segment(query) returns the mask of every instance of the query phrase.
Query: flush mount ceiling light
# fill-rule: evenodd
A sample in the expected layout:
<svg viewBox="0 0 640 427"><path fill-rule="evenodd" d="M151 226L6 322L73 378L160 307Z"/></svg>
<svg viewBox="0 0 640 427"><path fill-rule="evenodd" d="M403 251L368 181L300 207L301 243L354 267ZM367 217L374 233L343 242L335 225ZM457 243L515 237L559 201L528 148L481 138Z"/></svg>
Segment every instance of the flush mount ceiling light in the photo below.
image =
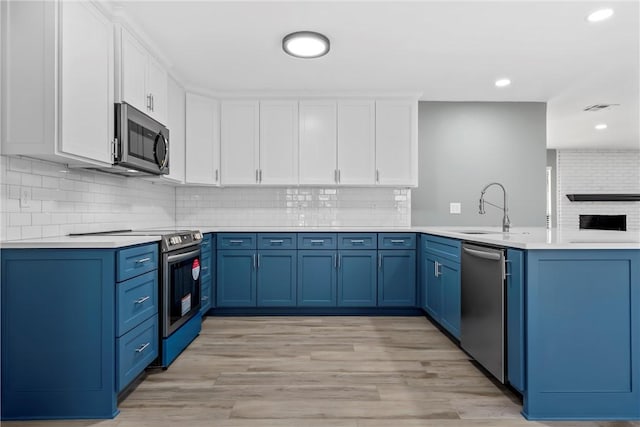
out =
<svg viewBox="0 0 640 427"><path fill-rule="evenodd" d="M511 84L511 80L507 78L502 78L495 81L495 86L500 88L509 86Z"/></svg>
<svg viewBox="0 0 640 427"><path fill-rule="evenodd" d="M607 8L603 8L605 9L600 9L595 11L591 13L587 16L587 21L592 22L599 22L610 18L614 13L613 9Z"/></svg>
<svg viewBox="0 0 640 427"><path fill-rule="evenodd" d="M306 31L298 31L287 35L283 38L282 45L284 51L289 55L300 58L317 58L326 55L330 48L330 43L328 38L322 34L316 32Z"/></svg>
<svg viewBox="0 0 640 427"><path fill-rule="evenodd" d="M597 130L604 130L608 128L607 124L603 123L599 124L598 124L593 127Z"/></svg>

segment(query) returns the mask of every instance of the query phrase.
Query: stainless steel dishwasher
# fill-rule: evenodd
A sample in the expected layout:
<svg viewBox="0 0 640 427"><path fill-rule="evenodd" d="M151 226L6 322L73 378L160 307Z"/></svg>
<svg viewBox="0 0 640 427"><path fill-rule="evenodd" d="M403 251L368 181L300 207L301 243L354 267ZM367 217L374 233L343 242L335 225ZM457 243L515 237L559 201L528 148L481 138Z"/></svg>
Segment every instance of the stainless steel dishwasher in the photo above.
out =
<svg viewBox="0 0 640 427"><path fill-rule="evenodd" d="M464 242L462 246L461 275L461 347L471 356L503 384L505 380L505 289L506 270L505 261L505 249L483 246Z"/></svg>

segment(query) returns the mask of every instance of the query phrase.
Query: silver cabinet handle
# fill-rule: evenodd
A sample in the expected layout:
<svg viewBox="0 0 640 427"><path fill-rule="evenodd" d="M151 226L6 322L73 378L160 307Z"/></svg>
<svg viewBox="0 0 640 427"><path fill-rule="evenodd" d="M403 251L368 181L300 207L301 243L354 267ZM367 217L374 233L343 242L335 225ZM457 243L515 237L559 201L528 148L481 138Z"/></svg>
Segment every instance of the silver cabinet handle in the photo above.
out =
<svg viewBox="0 0 640 427"><path fill-rule="evenodd" d="M313 244L323 244L324 242L324 240L320 239L322 240L311 240L310 243Z"/></svg>
<svg viewBox="0 0 640 427"><path fill-rule="evenodd" d="M134 351L137 353L142 353L150 344L150 342L148 342L142 345Z"/></svg>
<svg viewBox="0 0 640 427"><path fill-rule="evenodd" d="M145 258L143 258L135 261L137 265L138 264L141 264L151 261L151 258L147 257Z"/></svg>
<svg viewBox="0 0 640 427"><path fill-rule="evenodd" d="M259 270L260 266L260 259L261 257L259 253L256 257L257 261L257 267Z"/></svg>
<svg viewBox="0 0 640 427"><path fill-rule="evenodd" d="M378 182L379 184L380 178L380 174L379 169L376 169L376 182Z"/></svg>
<svg viewBox="0 0 640 427"><path fill-rule="evenodd" d="M259 183L263 182L262 181L262 169L259 169Z"/></svg>
<svg viewBox="0 0 640 427"><path fill-rule="evenodd" d="M364 240L355 240L353 239L349 241L353 244L364 244Z"/></svg>
<svg viewBox="0 0 640 427"><path fill-rule="evenodd" d="M380 253L378 253L378 269L382 269L382 254Z"/></svg>
<svg viewBox="0 0 640 427"><path fill-rule="evenodd" d="M257 259L256 254L253 254L253 265L254 269L257 269Z"/></svg>
<svg viewBox="0 0 640 427"><path fill-rule="evenodd" d="M405 243L405 240L403 239L392 239L391 242L393 244L401 244Z"/></svg>
<svg viewBox="0 0 640 427"><path fill-rule="evenodd" d="M256 183L259 183L259 171L257 168L255 171L255 179Z"/></svg>
<svg viewBox="0 0 640 427"><path fill-rule="evenodd" d="M339 253L337 256L337 269L340 269L341 265L341 256Z"/></svg>
<svg viewBox="0 0 640 427"><path fill-rule="evenodd" d="M338 183L342 182L341 181L341 171L342 170L338 169Z"/></svg>
<svg viewBox="0 0 640 427"><path fill-rule="evenodd" d="M202 269L204 271L208 270L210 268L206 266L203 266Z"/></svg>
<svg viewBox="0 0 640 427"><path fill-rule="evenodd" d="M243 243L243 240L229 240L229 244L239 244Z"/></svg>
<svg viewBox="0 0 640 427"><path fill-rule="evenodd" d="M149 93L147 96L147 110L151 111L152 108L151 103L152 95Z"/></svg>
<svg viewBox="0 0 640 427"><path fill-rule="evenodd" d="M201 301L206 301L210 298L208 296L204 295L203 295L201 299Z"/></svg>
<svg viewBox="0 0 640 427"><path fill-rule="evenodd" d="M215 182L218 182L219 176L219 171L217 168L215 171Z"/></svg>
<svg viewBox="0 0 640 427"><path fill-rule="evenodd" d="M135 304L141 304L150 299L150 296L144 296L134 301Z"/></svg>
<svg viewBox="0 0 640 427"><path fill-rule="evenodd" d="M334 169L334 182L337 183L338 183L338 170L336 169Z"/></svg>
<svg viewBox="0 0 640 427"><path fill-rule="evenodd" d="M275 244L280 244L284 243L284 240L278 239L280 240L270 240L270 243Z"/></svg>
<svg viewBox="0 0 640 427"><path fill-rule="evenodd" d="M336 269L338 268L337 259L337 255L333 255L332 258L333 256L333 260L334 268Z"/></svg>

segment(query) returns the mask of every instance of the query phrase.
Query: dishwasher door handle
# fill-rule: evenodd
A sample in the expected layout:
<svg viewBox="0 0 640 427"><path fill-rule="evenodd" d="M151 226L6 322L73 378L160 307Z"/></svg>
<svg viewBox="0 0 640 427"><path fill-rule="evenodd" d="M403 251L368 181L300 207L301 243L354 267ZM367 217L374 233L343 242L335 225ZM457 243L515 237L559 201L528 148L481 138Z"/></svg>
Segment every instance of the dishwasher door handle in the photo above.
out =
<svg viewBox="0 0 640 427"><path fill-rule="evenodd" d="M464 247L463 248L464 252L468 253L470 255L481 258L489 260L498 261L501 259L501 254L493 252L488 252L477 250L471 249Z"/></svg>

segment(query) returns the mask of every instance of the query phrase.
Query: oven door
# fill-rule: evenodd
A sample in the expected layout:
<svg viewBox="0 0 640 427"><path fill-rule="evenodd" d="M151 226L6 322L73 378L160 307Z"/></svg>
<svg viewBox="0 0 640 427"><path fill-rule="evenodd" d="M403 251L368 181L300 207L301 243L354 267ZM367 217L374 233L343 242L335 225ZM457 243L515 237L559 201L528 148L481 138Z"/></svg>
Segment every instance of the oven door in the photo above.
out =
<svg viewBox="0 0 640 427"><path fill-rule="evenodd" d="M199 311L201 303L200 260L200 245L164 254L164 256L162 292L163 297L162 306L163 315L161 320L162 328L162 336L166 338L179 328Z"/></svg>

